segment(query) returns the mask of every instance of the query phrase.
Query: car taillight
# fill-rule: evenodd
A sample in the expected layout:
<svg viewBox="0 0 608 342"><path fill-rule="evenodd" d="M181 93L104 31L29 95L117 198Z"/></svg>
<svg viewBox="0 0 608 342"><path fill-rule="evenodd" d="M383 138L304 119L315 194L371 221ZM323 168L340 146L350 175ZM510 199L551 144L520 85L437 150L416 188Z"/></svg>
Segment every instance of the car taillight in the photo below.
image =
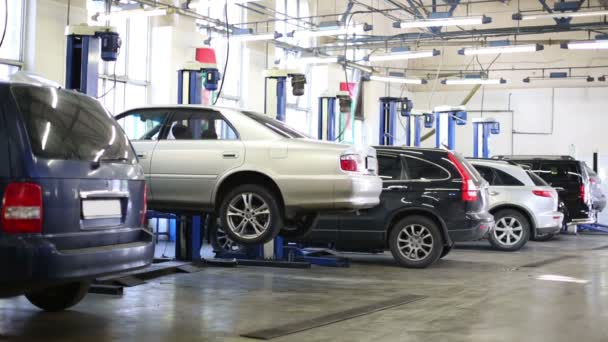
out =
<svg viewBox="0 0 608 342"><path fill-rule="evenodd" d="M2 210L1 214L2 228L4 232L13 234L24 233L41 233L43 218L42 189L40 185L33 183L21 182L8 183L5 191L2 204Z"/></svg>
<svg viewBox="0 0 608 342"><path fill-rule="evenodd" d="M350 155L342 155L340 159L340 164L341 170L351 172L357 172L358 170L358 155L348 154Z"/></svg>
<svg viewBox="0 0 608 342"><path fill-rule="evenodd" d="M534 190L532 191L534 195L542 197L553 197L553 195L552 191L546 190Z"/></svg>
<svg viewBox="0 0 608 342"><path fill-rule="evenodd" d="M469 172L452 153L448 153L448 158L454 165L457 169L462 179L462 200L469 202L476 201L478 197L478 189L473 180Z"/></svg>
<svg viewBox="0 0 608 342"><path fill-rule="evenodd" d="M147 191L148 191L147 187L147 183L144 183L143 200L143 206L141 216L141 226L145 226L146 222L147 208Z"/></svg>
<svg viewBox="0 0 608 342"><path fill-rule="evenodd" d="M586 190L584 185L582 185L580 186L579 195L581 200L585 201L586 199Z"/></svg>

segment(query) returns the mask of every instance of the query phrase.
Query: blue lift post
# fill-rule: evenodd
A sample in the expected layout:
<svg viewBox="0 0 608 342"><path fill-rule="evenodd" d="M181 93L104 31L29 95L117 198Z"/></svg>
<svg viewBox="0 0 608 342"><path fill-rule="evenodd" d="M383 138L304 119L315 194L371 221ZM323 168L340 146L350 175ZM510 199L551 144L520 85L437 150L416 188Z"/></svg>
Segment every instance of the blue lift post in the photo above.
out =
<svg viewBox="0 0 608 342"><path fill-rule="evenodd" d="M455 150L455 139L456 125L465 125L467 120L467 113L464 106L438 106L433 111L433 116L435 120L436 140L436 148L446 147L450 150ZM429 123L428 124L425 117L425 126L430 128Z"/></svg>
<svg viewBox="0 0 608 342"><path fill-rule="evenodd" d="M379 145L394 145L396 130L396 113L401 100L395 97L380 97L379 100L379 111L380 115L379 130Z"/></svg>
<svg viewBox="0 0 608 342"><path fill-rule="evenodd" d="M420 113L412 113L414 112L410 113L410 124L413 120L414 126L414 136L413 145L409 145L409 146L420 147L421 145L422 122L424 117L424 115ZM409 131L410 131L411 134L411 128Z"/></svg>
<svg viewBox="0 0 608 342"><path fill-rule="evenodd" d="M325 94L319 97L318 112L318 124L317 135L319 140L324 140L333 141L337 138L335 137L336 123L336 97Z"/></svg>
<svg viewBox="0 0 608 342"><path fill-rule="evenodd" d="M116 61L121 44L119 35L112 28L103 26L74 25L67 27L66 71L65 88L75 90L96 98L98 97L99 63L100 58L104 61Z"/></svg>
<svg viewBox="0 0 608 342"><path fill-rule="evenodd" d="M188 62L178 72L178 87L177 100L179 104L202 104L202 97L203 89L210 90L216 90L219 79L219 73L215 65L208 65L196 62ZM192 261L201 259L200 252L202 246L205 221L208 215L194 215L189 218L177 220L178 228L176 233L175 256L177 260ZM173 224L173 220L169 221Z"/></svg>
<svg viewBox="0 0 608 342"><path fill-rule="evenodd" d="M491 135L496 135L500 133L500 123L496 119L492 118L476 118L472 120L472 122L474 131L473 132L474 145L473 158L491 158L490 145L490 139Z"/></svg>

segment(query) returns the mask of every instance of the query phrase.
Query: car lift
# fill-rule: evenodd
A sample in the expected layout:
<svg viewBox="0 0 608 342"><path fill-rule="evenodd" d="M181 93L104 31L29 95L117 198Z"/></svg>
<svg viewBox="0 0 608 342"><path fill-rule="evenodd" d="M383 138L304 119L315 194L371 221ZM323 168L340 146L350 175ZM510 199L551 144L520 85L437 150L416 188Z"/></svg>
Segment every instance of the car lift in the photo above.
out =
<svg viewBox="0 0 608 342"><path fill-rule="evenodd" d="M490 147L489 147L491 135L493 134L495 135L500 133L500 124L496 119L492 118L476 118L472 120L472 122L474 131L473 132L474 149L473 154L473 158L490 158L491 156Z"/></svg>
<svg viewBox="0 0 608 342"><path fill-rule="evenodd" d="M379 98L380 113L379 136L379 145L395 145L397 113L398 111L401 116L406 118L405 133L405 145L420 147L421 125L421 115L417 113L412 113L413 106L413 102L407 98L386 97ZM412 129L412 121L413 120L414 139L413 146L411 137Z"/></svg>
<svg viewBox="0 0 608 342"><path fill-rule="evenodd" d="M120 38L115 28L104 26L89 26L84 24L82 25L72 25L67 27L66 34L67 38L66 61L66 73L65 88L79 91L95 98L98 98L99 62L99 56L104 61L112 61L116 62L121 44Z"/></svg>
<svg viewBox="0 0 608 342"><path fill-rule="evenodd" d="M264 245L246 247L237 252L217 251L215 257L224 259L229 258L236 259L239 265L293 268L308 268L313 264L326 266L343 267L349 266L349 259L338 258L332 255L328 256L326 251L311 250L305 249L294 243L286 243L281 236L277 236L274 240ZM298 96L303 95L304 85L306 81L304 75L297 71L291 70L270 69L265 71L265 113L281 121L285 121L286 117L287 97L287 78L291 80L293 95ZM276 111L271 109L276 107Z"/></svg>
<svg viewBox="0 0 608 342"><path fill-rule="evenodd" d="M333 93L328 91L319 97L318 108L318 124L317 135L319 140L335 141L342 140L342 137L336 135L336 125L338 118L336 115L336 101L339 101L339 110L340 116L351 111L350 110L352 101L348 92L346 91L340 91ZM339 132L343 131L341 126Z"/></svg>
<svg viewBox="0 0 608 342"><path fill-rule="evenodd" d="M455 137L456 125L465 125L467 120L467 113L464 106L439 106L434 108L433 113L424 113L425 121L425 128L433 128L433 121L434 121L436 132L436 148L446 147L450 150L455 150Z"/></svg>

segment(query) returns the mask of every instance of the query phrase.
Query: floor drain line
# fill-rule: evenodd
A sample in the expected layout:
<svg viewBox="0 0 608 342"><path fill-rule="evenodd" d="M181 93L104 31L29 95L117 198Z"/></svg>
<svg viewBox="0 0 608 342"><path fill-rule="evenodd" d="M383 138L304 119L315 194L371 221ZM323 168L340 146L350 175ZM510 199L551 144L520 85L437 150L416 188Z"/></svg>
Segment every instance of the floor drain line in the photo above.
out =
<svg viewBox="0 0 608 342"><path fill-rule="evenodd" d="M280 326L255 331L243 334L240 336L263 340L268 340L332 324L381 311L417 301L427 297L416 295L405 295L384 301L377 302L369 305L358 307L310 319L287 324Z"/></svg>
<svg viewBox="0 0 608 342"><path fill-rule="evenodd" d="M565 256L560 256L543 260L526 264L521 266L521 267L530 268L538 267L547 265L553 263L568 259L575 258L578 256L570 255L563 255Z"/></svg>

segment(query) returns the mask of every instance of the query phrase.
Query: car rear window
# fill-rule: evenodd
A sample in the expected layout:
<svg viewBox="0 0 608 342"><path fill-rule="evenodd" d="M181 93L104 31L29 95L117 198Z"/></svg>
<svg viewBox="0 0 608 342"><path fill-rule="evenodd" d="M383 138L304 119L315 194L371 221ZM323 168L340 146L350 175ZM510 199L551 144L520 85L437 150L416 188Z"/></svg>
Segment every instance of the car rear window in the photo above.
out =
<svg viewBox="0 0 608 342"><path fill-rule="evenodd" d="M248 117L256 121L271 130L283 137L288 138L309 138L306 135L290 127L284 123L280 121L271 118L265 115L247 111L241 112Z"/></svg>
<svg viewBox="0 0 608 342"><path fill-rule="evenodd" d="M535 185L538 186L549 186L549 184L537 175L534 173L530 171L526 171L526 172L530 177Z"/></svg>
<svg viewBox="0 0 608 342"><path fill-rule="evenodd" d="M484 179L476 169L476 168L471 165L463 156L458 153L454 152L452 152L453 154L462 165L467 169L474 179L475 182L478 183L482 182Z"/></svg>
<svg viewBox="0 0 608 342"><path fill-rule="evenodd" d="M37 157L45 159L52 159L94 161L106 160L121 161L132 163L136 161L133 151L124 132L112 117L97 100L75 92L48 87L35 87L24 85L13 85L11 89L16 102L25 122L33 153Z"/></svg>
<svg viewBox="0 0 608 342"><path fill-rule="evenodd" d="M547 182L552 184L555 183L573 183L571 182L580 183L582 180L582 176L580 170L575 163L545 162L541 162L539 168L533 171Z"/></svg>

